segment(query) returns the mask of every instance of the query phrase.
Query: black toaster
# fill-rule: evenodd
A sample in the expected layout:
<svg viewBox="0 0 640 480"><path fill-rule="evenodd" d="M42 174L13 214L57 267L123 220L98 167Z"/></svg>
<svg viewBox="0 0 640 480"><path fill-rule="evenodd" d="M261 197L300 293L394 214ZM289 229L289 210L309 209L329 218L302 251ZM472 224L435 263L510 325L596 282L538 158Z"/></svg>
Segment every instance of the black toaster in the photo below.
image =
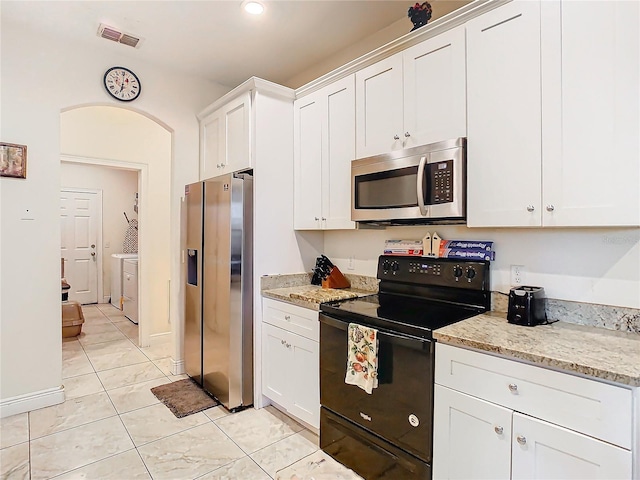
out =
<svg viewBox="0 0 640 480"><path fill-rule="evenodd" d="M511 289L509 293L508 310L507 318L509 323L527 326L534 326L540 324L548 323L546 315L546 298L544 288L540 287L524 286L519 286Z"/></svg>

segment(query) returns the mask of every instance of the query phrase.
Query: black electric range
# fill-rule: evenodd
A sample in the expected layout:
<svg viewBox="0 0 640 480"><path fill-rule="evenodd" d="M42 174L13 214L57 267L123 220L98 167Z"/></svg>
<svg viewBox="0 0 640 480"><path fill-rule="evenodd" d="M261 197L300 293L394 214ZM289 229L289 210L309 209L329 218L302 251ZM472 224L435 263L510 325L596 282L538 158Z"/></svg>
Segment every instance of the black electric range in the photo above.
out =
<svg viewBox="0 0 640 480"><path fill-rule="evenodd" d="M320 370L321 412L320 443L323 450L367 479L431 479L433 401L433 377L435 357L433 330L471 317L490 309L489 263L482 261L463 261L417 257L381 256L378 263L379 294L370 296L322 304L320 308ZM345 383L349 345L347 336L348 326L352 323L377 330L377 364L378 386L369 394L359 387Z"/></svg>

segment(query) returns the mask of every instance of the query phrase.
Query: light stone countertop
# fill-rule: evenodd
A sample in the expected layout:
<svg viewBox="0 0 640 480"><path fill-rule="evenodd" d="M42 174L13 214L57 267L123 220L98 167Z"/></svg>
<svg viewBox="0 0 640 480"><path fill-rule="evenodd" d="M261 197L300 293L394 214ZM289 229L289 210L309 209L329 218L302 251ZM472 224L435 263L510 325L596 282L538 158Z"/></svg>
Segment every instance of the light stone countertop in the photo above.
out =
<svg viewBox="0 0 640 480"><path fill-rule="evenodd" d="M275 299L314 310L319 310L321 303L359 297L373 294L376 292L350 288L342 289L324 289L320 286L312 285L301 285L299 286L287 287L264 290L262 292L263 297Z"/></svg>
<svg viewBox="0 0 640 480"><path fill-rule="evenodd" d="M564 322L529 327L509 324L506 319L506 314L490 312L435 330L432 334L437 341L456 346L467 347L533 363L545 367L588 376L631 386L640 386L640 334L622 332Z"/></svg>
<svg viewBox="0 0 640 480"><path fill-rule="evenodd" d="M320 286L310 284L312 276L309 272L292 274L266 275L261 277L261 293L263 297L279 300L313 310L319 310L321 303L370 295L377 293L378 289L378 281L375 277L371 277L354 274L345 274L352 287L343 289L324 289Z"/></svg>

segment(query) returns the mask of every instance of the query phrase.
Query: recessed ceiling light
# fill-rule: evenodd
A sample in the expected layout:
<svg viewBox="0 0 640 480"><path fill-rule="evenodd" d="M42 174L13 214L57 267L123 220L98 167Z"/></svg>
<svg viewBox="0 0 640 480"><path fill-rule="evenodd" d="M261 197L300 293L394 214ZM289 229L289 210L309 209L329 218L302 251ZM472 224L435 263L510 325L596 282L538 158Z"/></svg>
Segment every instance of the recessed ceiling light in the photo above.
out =
<svg viewBox="0 0 640 480"><path fill-rule="evenodd" d="M246 0L242 2L242 8L247 12L254 15L258 15L264 13L264 5L260 2L253 0Z"/></svg>

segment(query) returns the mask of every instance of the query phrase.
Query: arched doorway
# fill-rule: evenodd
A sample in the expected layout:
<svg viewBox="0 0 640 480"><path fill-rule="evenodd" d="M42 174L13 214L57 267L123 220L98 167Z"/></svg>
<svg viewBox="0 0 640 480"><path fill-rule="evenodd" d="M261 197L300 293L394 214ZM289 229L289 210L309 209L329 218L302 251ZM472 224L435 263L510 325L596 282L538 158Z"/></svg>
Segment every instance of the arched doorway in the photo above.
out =
<svg viewBox="0 0 640 480"><path fill-rule="evenodd" d="M160 122L142 113L125 108L99 105L73 107L62 111L60 121L60 141L61 161L82 164L138 171L139 211L138 215L139 233L138 243L139 263L138 269L139 289L139 346L171 341L170 309L170 209L172 148L172 131ZM103 248L103 264L109 251Z"/></svg>

